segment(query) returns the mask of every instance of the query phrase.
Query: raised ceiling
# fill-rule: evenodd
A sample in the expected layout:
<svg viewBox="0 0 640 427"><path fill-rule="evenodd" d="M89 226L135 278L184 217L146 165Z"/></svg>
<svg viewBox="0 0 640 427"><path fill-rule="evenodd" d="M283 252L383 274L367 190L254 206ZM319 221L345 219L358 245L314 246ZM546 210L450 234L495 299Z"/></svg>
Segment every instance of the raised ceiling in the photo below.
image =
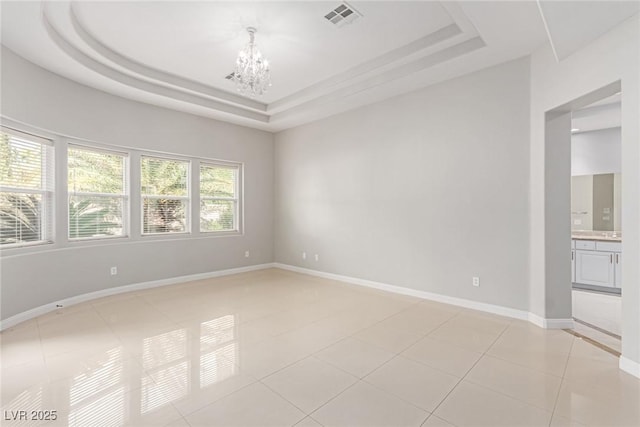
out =
<svg viewBox="0 0 640 427"><path fill-rule="evenodd" d="M351 24L337 27L323 17L341 1L235 2L126 2L20 2L2 1L2 44L38 65L83 84L135 100L266 130L277 131L374 102L528 54L546 42L547 32L537 2L478 2L390 1L349 2L362 16ZM250 25L258 28L256 42L271 64L273 85L264 97L253 99L237 95L232 83L224 78L232 71L237 53L248 41L246 30Z"/></svg>
<svg viewBox="0 0 640 427"><path fill-rule="evenodd" d="M580 48L593 41L618 24L640 11L640 2L632 0L618 1L614 0L600 1L573 1L539 0L540 10L545 22L552 48L558 60L564 59Z"/></svg>

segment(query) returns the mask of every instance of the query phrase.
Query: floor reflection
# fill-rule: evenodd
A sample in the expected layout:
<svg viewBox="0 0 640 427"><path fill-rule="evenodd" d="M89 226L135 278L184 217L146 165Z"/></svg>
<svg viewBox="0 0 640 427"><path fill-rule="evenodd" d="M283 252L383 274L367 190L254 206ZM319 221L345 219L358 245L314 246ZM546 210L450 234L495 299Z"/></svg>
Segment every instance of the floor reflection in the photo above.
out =
<svg viewBox="0 0 640 427"><path fill-rule="evenodd" d="M167 410L180 417L171 404L183 399L189 399L238 374L238 349L236 315L226 315L187 327L171 330L141 339L139 343L142 352L129 353L124 346L115 347L98 355L93 355L89 361L78 357L77 369L70 378L50 382L44 381L22 392L3 407L3 425L45 425L96 426L139 425L157 417L164 418ZM53 409L57 411L55 422L32 420L31 411L45 411ZM29 420L10 419L18 411L27 411ZM69 360L76 360L76 356L69 354ZM138 359L134 354L142 354Z"/></svg>
<svg viewBox="0 0 640 427"><path fill-rule="evenodd" d="M124 423L125 403L124 352L122 346L107 351L102 359L97 361L94 365L78 374L71 380L69 390L69 413L68 417L69 425L78 426L95 425L101 423L112 425L118 425Z"/></svg>

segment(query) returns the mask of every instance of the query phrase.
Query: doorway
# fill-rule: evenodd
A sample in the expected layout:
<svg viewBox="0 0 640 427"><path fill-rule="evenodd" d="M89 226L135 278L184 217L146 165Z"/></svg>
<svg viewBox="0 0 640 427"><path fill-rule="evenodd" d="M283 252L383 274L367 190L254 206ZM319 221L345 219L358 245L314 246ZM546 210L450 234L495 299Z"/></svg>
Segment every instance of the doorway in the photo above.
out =
<svg viewBox="0 0 640 427"><path fill-rule="evenodd" d="M621 127L621 91L571 112L571 233L572 317L574 321L574 332L585 339L594 341L619 355L621 350L622 238L622 215L621 184L622 180Z"/></svg>
<svg viewBox="0 0 640 427"><path fill-rule="evenodd" d="M587 155L589 144L604 146L603 137L621 134L620 100L621 83L617 81L546 112L545 119L545 262L547 313L551 311L559 318L577 318L571 329L572 333L584 333L587 326L594 331L593 337L603 343L611 345L619 352L622 332L620 328L622 276L618 273L618 285L616 290L615 263L622 260L621 229L620 207L614 212L614 199L621 203L619 188L613 189L614 183L620 184L620 163L621 155L613 150L608 157L617 157L617 167L594 169L593 158ZM597 113L617 109L617 126L607 126ZM594 182L598 194L609 184L612 188L601 203L599 196L595 204L593 198ZM577 178L573 184L570 176L586 176L585 170L592 168L591 178ZM587 198L572 208L572 194L575 200L581 194ZM582 155L582 161L572 161L572 153ZM606 175L604 171L611 175L594 178L595 175ZM599 314L590 317L584 313ZM606 338L612 338L618 342L611 342ZM580 141L587 145L576 146ZM602 275L599 267L605 268ZM603 131L617 127L617 130ZM608 324L601 317L609 319Z"/></svg>

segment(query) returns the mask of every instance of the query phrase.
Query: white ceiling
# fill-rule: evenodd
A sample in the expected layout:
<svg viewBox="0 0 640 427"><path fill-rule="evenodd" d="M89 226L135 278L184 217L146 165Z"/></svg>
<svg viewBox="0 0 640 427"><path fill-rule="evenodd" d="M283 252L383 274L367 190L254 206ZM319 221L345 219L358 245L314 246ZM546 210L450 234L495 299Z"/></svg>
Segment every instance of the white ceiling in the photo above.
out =
<svg viewBox="0 0 640 427"><path fill-rule="evenodd" d="M540 0L539 4L549 36L553 50L558 60L562 60L574 52L602 35L612 28L640 11L640 2L632 0L620 1L611 0L603 1L572 1Z"/></svg>
<svg viewBox="0 0 640 427"><path fill-rule="evenodd" d="M34 63L73 80L127 98L266 130L277 131L416 89L528 54L547 42L547 30L560 22L553 9L532 1L508 2L369 1L348 3L363 15L353 23L339 28L324 19L324 15L339 5L340 1L176 2L68 2L20 2L2 1L2 44ZM256 42L271 64L273 85L264 97L253 99L237 95L232 83L223 78L232 71L237 52L248 42L247 26L257 27ZM568 35L573 34L553 30L556 49ZM550 9L545 28L540 10ZM617 18L631 11L621 6ZM598 29L612 25L610 16ZM573 17L567 28L578 18Z"/></svg>
<svg viewBox="0 0 640 427"><path fill-rule="evenodd" d="M611 128L620 127L622 122L621 97L621 93L616 94L589 105L572 113L572 129L574 129L574 133L578 133Z"/></svg>

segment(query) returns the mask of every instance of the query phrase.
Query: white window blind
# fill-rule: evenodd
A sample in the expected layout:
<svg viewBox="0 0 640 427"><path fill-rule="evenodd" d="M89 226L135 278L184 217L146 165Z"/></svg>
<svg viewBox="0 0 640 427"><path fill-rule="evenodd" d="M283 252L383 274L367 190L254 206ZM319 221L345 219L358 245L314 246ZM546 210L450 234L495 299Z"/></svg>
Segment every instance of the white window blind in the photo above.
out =
<svg viewBox="0 0 640 427"><path fill-rule="evenodd" d="M53 152L52 141L2 127L0 134L0 245L22 245L36 243L52 242L53 230Z"/></svg>
<svg viewBox="0 0 640 427"><path fill-rule="evenodd" d="M228 231L238 231L239 205L239 194L238 188L239 166L234 166L210 164L202 163L200 167L200 231L205 232Z"/></svg>
<svg viewBox="0 0 640 427"><path fill-rule="evenodd" d="M189 232L189 162L180 160L145 156L141 156L141 163L142 230L144 234Z"/></svg>
<svg viewBox="0 0 640 427"><path fill-rule="evenodd" d="M128 201L126 177L127 154L106 151L80 146L70 145L68 151L68 191L69 239L99 238L123 236L127 234L126 219L126 213L128 209Z"/></svg>

